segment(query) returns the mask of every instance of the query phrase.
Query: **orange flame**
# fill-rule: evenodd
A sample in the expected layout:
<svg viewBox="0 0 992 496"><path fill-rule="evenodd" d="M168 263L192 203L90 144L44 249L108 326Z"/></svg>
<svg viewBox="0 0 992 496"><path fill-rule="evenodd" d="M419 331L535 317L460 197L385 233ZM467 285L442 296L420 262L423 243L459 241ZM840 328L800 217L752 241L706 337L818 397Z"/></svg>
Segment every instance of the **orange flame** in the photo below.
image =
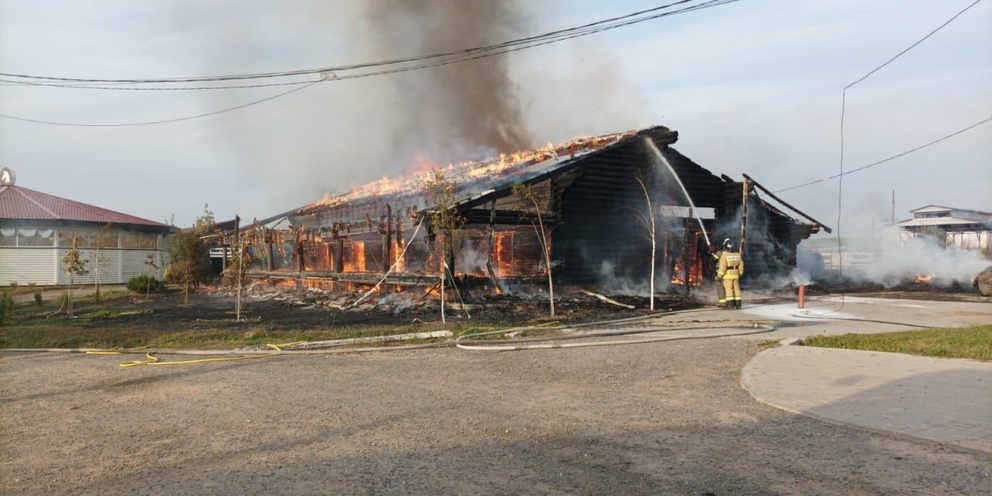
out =
<svg viewBox="0 0 992 496"><path fill-rule="evenodd" d="M591 138L581 137L556 146L549 144L539 149L506 154L480 161L468 161L449 165L443 168L446 178L456 184L489 177L494 178L513 173L526 166L550 160L562 160L572 158L584 152L590 152L617 142L636 133L632 131ZM317 207L336 205L360 198L376 195L389 195L399 193L410 193L421 190L429 172L441 167L418 153L415 159L412 173L406 176L393 178L384 177L376 181L358 187L343 195L332 197L328 191L319 201L308 206Z"/></svg>
<svg viewBox="0 0 992 496"><path fill-rule="evenodd" d="M418 176L425 175L431 171L442 167L442 165L423 155L420 151L416 151L414 155L414 164L412 168L413 173Z"/></svg>
<svg viewBox="0 0 992 496"><path fill-rule="evenodd" d="M400 257L400 255L403 251L404 247L404 243L402 243L398 240L393 240L393 256L396 257L394 262L395 266L394 272L400 273L406 271L405 262L405 257Z"/></svg>
<svg viewBox="0 0 992 496"><path fill-rule="evenodd" d="M365 242L353 241L351 244L352 248L350 256L344 256L343 272L366 272L365 247Z"/></svg>
<svg viewBox="0 0 992 496"><path fill-rule="evenodd" d="M512 275L512 232L503 232L501 233L494 233L494 248L493 252L496 260L497 277L507 277Z"/></svg>
<svg viewBox="0 0 992 496"><path fill-rule="evenodd" d="M684 271L683 262L681 257L678 257L673 267L671 281L672 284L683 285L685 284L682 278L683 272Z"/></svg>

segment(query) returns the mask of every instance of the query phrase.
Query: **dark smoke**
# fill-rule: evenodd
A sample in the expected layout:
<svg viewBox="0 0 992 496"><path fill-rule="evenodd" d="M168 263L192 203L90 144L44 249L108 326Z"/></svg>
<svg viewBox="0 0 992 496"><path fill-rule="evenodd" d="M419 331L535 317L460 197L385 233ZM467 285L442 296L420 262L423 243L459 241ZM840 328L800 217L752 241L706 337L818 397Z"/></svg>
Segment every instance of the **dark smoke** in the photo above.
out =
<svg viewBox="0 0 992 496"><path fill-rule="evenodd" d="M397 120L391 140L401 156L421 151L438 161L456 160L498 152L512 152L533 148L535 143L526 123L518 89L510 77L509 56L497 56L479 60L397 75L394 83L402 90L397 93L394 111L384 118ZM516 0L367 0L365 14L368 24L368 41L377 46L377 52L388 57L409 56L451 51L502 42L520 36L525 18Z"/></svg>

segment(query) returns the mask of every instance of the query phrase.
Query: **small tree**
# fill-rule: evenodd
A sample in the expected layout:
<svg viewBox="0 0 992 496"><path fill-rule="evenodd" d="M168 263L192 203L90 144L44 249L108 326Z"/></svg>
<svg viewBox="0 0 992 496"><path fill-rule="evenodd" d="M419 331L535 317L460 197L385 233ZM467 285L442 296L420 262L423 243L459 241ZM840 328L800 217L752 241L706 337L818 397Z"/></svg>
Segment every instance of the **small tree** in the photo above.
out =
<svg viewBox="0 0 992 496"><path fill-rule="evenodd" d="M543 256L547 271L549 294L549 298L550 316L555 317L554 294L552 271L553 267L551 259L551 231L545 226L540 206L537 195L532 187L521 184L514 185L512 192L515 196L533 205L534 212L536 215L536 220L531 222L541 246Z"/></svg>
<svg viewBox="0 0 992 496"><path fill-rule="evenodd" d="M636 171L634 176L644 195L647 211L647 215L637 209L628 206L634 213L638 221L642 224L645 229L645 236L651 244L650 269L650 281L649 285L650 297L650 310L655 310L655 290L656 268L657 239L656 220L651 197L649 190L643 179L640 171Z"/></svg>
<svg viewBox="0 0 992 496"><path fill-rule="evenodd" d="M109 222L100 228L93 243L94 269L95 285L94 300L98 303L101 299L101 281L100 272L101 266L105 265L110 260L102 255L100 251L108 234L114 226Z"/></svg>
<svg viewBox="0 0 992 496"><path fill-rule="evenodd" d="M151 269L153 274L150 278L154 278L157 273L159 267L155 260L155 254L151 253L146 253L146 259L143 263ZM148 300L151 285L151 281L150 279L146 285L146 300Z"/></svg>
<svg viewBox="0 0 992 496"><path fill-rule="evenodd" d="M183 305L188 304L188 297L194 286L209 279L210 271L209 250L202 238L207 235L214 223L212 214L205 205L205 214L198 218L192 228L172 235L170 239L169 250L170 263L167 267L165 277L168 282L181 285L183 293Z"/></svg>
<svg viewBox="0 0 992 496"><path fill-rule="evenodd" d="M453 261L454 232L464 224L465 218L456 210L455 185L446 179L442 170L437 169L432 171L424 182L424 188L426 200L431 209L428 214L430 222L430 228L433 233L441 235L441 267L440 286L442 323L445 321L444 304L444 281L450 268L449 261Z"/></svg>
<svg viewBox="0 0 992 496"><path fill-rule="evenodd" d="M12 314L15 307L15 302L14 297L15 289L9 288L4 290L0 291L0 326L2 326L12 318Z"/></svg>
<svg viewBox="0 0 992 496"><path fill-rule="evenodd" d="M85 275L90 272L86 267L89 262L89 259L82 259L78 249L80 242L80 237L76 234L71 235L71 248L61 260L65 265L64 269L69 276L69 284L66 291L66 312L71 317L74 311L72 290L74 285L74 279L75 275Z"/></svg>
<svg viewBox="0 0 992 496"><path fill-rule="evenodd" d="M229 272L234 275L237 290L236 301L236 320L241 321L242 298L244 281L253 259L250 253L246 252L245 240L245 236L241 236L238 245L238 251L232 254L228 267Z"/></svg>

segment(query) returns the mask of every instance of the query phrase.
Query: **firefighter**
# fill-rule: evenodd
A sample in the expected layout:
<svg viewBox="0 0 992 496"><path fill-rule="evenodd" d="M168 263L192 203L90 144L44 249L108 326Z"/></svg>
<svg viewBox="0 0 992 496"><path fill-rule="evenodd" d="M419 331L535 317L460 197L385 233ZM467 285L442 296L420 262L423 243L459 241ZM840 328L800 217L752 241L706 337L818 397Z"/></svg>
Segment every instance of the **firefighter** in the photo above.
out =
<svg viewBox="0 0 992 496"><path fill-rule="evenodd" d="M726 302L728 307L732 309L741 309L741 296L739 280L744 271L744 265L742 257L740 253L734 249L733 244L728 237L724 242L723 250L719 259L717 275L722 281L726 294Z"/></svg>
<svg viewBox="0 0 992 496"><path fill-rule="evenodd" d="M718 305L723 308L727 308L726 292L721 279L718 275L718 272L714 266L713 276L716 284L718 300ZM721 257L723 253L722 248L715 251L714 252L711 247L710 253L714 260L714 265L718 266Z"/></svg>

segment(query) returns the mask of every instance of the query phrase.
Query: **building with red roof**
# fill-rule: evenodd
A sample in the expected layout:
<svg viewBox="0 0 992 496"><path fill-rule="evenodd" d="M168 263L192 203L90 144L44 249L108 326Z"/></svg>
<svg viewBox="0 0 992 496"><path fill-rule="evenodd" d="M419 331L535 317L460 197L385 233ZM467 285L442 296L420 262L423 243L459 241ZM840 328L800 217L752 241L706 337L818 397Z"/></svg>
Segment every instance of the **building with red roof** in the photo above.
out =
<svg viewBox="0 0 992 496"><path fill-rule="evenodd" d="M70 281L62 259L72 248L74 239L82 259L87 260L88 274L73 276L73 282L79 284L120 284L144 273L161 279L166 255L166 239L172 228L165 224L48 194L16 185L16 177L13 171L5 167L0 172L0 286L7 286L13 283L45 285L65 284Z"/></svg>

